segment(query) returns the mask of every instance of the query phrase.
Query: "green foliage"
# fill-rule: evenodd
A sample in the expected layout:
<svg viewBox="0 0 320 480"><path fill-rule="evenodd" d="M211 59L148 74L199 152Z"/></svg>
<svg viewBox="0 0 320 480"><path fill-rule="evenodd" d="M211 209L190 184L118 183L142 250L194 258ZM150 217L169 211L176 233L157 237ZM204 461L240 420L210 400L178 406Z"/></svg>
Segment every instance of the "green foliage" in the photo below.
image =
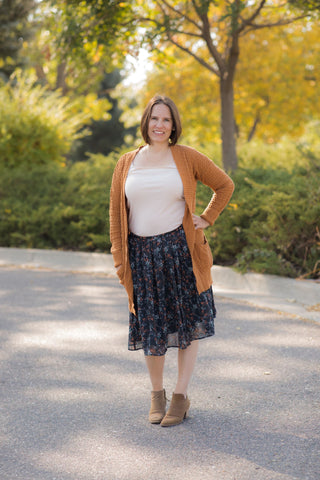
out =
<svg viewBox="0 0 320 480"><path fill-rule="evenodd" d="M49 92L43 87L34 85L34 79L17 74L10 82L0 88L0 165L11 167L23 164L43 164L49 162L63 162L62 156L67 154L73 141L79 136L79 129L90 116L85 113L80 113L73 103L68 102L66 97L62 98L58 92Z"/></svg>
<svg viewBox="0 0 320 480"><path fill-rule="evenodd" d="M298 8L306 12L320 11L320 1L318 0L289 0L289 3Z"/></svg>
<svg viewBox="0 0 320 480"><path fill-rule="evenodd" d="M99 99L104 98L110 105L109 113L110 119L96 119L86 126L88 135L77 141L73 146L68 158L72 161L81 161L86 160L91 153L100 153L107 155L116 149L121 147L125 142L126 137L130 135L132 139L135 136L138 125L131 127L125 127L121 119L122 111L119 105L119 99L115 98L113 94L115 87L121 82L122 78L119 69L105 74L100 86L98 93Z"/></svg>
<svg viewBox="0 0 320 480"><path fill-rule="evenodd" d="M296 148L294 157L292 147L287 149L282 145L270 147L268 154L271 161L267 161L263 146L258 144L245 147L245 159L240 151L241 166L233 176L236 187L232 200L226 209L209 232L209 241L213 251L216 263L235 264L242 272L251 271L295 277L302 275L316 277L320 275L320 157L316 160L312 157L312 162L300 156ZM205 187L199 186L200 208L204 205L210 194Z"/></svg>
<svg viewBox="0 0 320 480"><path fill-rule="evenodd" d="M33 22L36 26L36 33L31 42L24 42L23 54L28 60L29 67L34 70L40 83L48 85L52 90L60 89L63 94L73 98L80 95L85 97L89 94L96 93L105 72L111 72L116 68L122 68L128 49L127 43L135 24L132 20L130 3L111 0L102 1L50 0L41 0L37 5L33 18Z"/></svg>
<svg viewBox="0 0 320 480"><path fill-rule="evenodd" d="M320 275L320 158L317 147L317 125L308 128L308 134L298 142L298 148L284 141L280 144L267 147L259 143L247 145L239 152L240 166L233 176L236 188L229 205L207 233L216 264L233 265L243 272L251 271L295 277L302 276L316 278ZM79 162L66 167L54 162L37 165L24 163L14 168L0 167L0 246L39 248L52 248L87 251L109 251L110 246L108 216L110 184L114 167L121 152L108 155L92 155L87 162ZM199 184L197 195L197 212L201 213L211 196L211 189ZM206 153L215 152L210 145Z"/></svg>
<svg viewBox="0 0 320 480"><path fill-rule="evenodd" d="M17 66L24 63L24 59L18 56L22 46L24 41L32 36L32 25L28 18L36 6L36 0L1 0L0 5L0 72L5 78L9 77Z"/></svg>
<svg viewBox="0 0 320 480"><path fill-rule="evenodd" d="M91 65L94 57L103 55L113 59L108 63L115 65L117 56L122 57L126 52L126 41L134 29L132 7L130 2L122 2L111 0L100 1L92 0L84 0L80 2L77 0L48 0L45 2L49 7L49 19L55 32L55 42L59 50L60 59L75 58L83 64Z"/></svg>
<svg viewBox="0 0 320 480"><path fill-rule="evenodd" d="M63 167L58 164L51 164L36 166L21 165L13 169L4 168L0 169L0 245L33 248L48 248L91 251L104 251L110 248L109 234L108 213L109 192L112 174L116 162L114 154L108 157L96 155L86 162L77 163L69 167Z"/></svg>

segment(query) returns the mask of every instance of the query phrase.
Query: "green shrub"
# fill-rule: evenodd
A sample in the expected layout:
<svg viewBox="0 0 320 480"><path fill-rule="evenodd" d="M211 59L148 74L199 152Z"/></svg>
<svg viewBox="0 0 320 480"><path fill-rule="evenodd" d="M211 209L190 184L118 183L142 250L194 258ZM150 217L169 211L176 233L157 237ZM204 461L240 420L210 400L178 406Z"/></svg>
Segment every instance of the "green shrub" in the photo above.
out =
<svg viewBox="0 0 320 480"><path fill-rule="evenodd" d="M320 163L313 158L312 162L303 157L295 149L295 155L286 160L282 151L283 161L278 161L279 165L276 169L273 156L270 167L267 161L258 162L253 154L251 160L246 158L245 166L239 168L233 177L236 186L234 194L228 206L209 231L209 241L213 251L216 263L235 265L243 272L251 271L296 277L302 275L316 278L320 272L320 201ZM210 193L206 187L198 186L199 212L208 200Z"/></svg>
<svg viewBox="0 0 320 480"><path fill-rule="evenodd" d="M290 145L285 156L286 144L269 147L265 151L261 145L246 146L246 153L241 160L239 169L233 176L236 188L230 203L207 234L217 264L236 266L242 272L251 271L296 277L301 275L318 278L320 270L320 162L310 139L308 145L304 144L304 151L295 149ZM108 215L110 186L113 170L120 153L115 153L108 156L94 155L86 162L76 163L65 167L55 162L37 165L23 164L14 168L0 167L0 246L50 248L89 251L109 251L110 247ZM197 191L197 212L201 212L211 196L211 190L200 184Z"/></svg>
<svg viewBox="0 0 320 480"><path fill-rule="evenodd" d="M116 162L114 154L107 157L95 155L87 162L82 162L66 168L58 164L31 166L23 165L16 169L1 168L0 173L0 246L6 246L37 248L50 248L91 251L105 251L110 249L108 213L109 192L112 174Z"/></svg>
<svg viewBox="0 0 320 480"><path fill-rule="evenodd" d="M58 92L50 92L43 87L34 84L34 79L17 75L10 82L0 88L0 166L14 167L24 164L34 164L39 165L51 162L64 162L63 155L67 155L73 141L79 137L79 129L88 119L88 114L79 113L74 104L70 103L66 97L61 97Z"/></svg>

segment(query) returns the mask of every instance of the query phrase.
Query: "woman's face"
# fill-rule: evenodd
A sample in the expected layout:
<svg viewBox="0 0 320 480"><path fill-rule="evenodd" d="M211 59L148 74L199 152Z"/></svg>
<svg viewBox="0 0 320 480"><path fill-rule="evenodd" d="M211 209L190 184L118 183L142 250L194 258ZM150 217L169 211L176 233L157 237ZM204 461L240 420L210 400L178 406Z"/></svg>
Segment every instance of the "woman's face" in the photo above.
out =
<svg viewBox="0 0 320 480"><path fill-rule="evenodd" d="M148 127L148 136L150 140L150 144L159 144L164 143L168 144L169 140L172 130L173 126L173 122L170 109L167 105L161 104L155 104L152 109Z"/></svg>

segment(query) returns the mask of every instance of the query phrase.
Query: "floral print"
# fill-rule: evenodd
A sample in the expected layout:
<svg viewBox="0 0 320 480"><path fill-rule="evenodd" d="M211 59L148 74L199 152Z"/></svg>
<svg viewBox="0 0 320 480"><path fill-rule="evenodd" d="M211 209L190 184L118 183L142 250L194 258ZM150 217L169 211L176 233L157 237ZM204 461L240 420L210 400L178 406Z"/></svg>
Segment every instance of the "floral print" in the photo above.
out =
<svg viewBox="0 0 320 480"><path fill-rule="evenodd" d="M133 281L134 293L134 300L136 315L130 312L129 317L129 335L128 346L129 350L143 349L146 355L164 355L169 347L187 348L193 340L204 338L214 335L214 320L216 312L211 288L199 294L196 287L196 282L192 267L192 262L183 227L181 226L174 231L150 237L140 237L131 233L129 235L129 255Z"/></svg>

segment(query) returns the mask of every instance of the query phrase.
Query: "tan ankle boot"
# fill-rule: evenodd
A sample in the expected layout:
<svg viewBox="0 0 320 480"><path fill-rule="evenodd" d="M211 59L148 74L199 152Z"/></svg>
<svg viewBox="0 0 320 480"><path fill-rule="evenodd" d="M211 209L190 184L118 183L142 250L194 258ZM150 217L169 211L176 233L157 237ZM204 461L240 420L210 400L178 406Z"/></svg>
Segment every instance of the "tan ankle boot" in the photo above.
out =
<svg viewBox="0 0 320 480"><path fill-rule="evenodd" d="M186 418L188 411L190 407L190 400L182 394L177 394L173 393L172 398L169 409L167 413L161 422L161 426L166 427L177 425L183 422L184 418Z"/></svg>
<svg viewBox="0 0 320 480"><path fill-rule="evenodd" d="M152 391L151 394L151 407L149 413L149 419L150 423L155 424L160 424L165 415L166 411L166 394L164 389L160 391Z"/></svg>

